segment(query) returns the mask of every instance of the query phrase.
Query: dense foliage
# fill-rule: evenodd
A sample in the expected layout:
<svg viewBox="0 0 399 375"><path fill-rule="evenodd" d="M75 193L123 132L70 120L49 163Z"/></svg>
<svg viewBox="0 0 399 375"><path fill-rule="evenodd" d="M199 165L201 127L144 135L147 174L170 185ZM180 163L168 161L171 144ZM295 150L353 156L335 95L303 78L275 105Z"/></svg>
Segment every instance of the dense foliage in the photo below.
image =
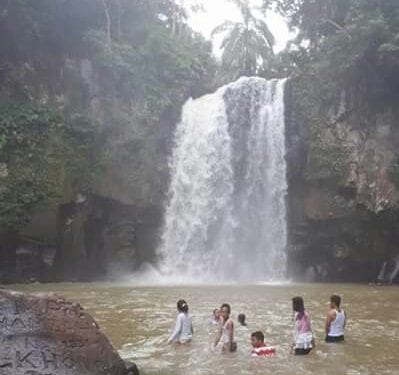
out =
<svg viewBox="0 0 399 375"><path fill-rule="evenodd" d="M37 73L42 71L51 85L55 85L54 79L57 71L67 58L92 58L95 52L96 63L111 68L113 73L120 81L122 91L121 96L134 93L135 98L145 101L150 101L155 111L160 112L169 104L191 92L196 84L204 87L212 70L211 46L187 26L183 11L172 0L131 1L127 0L109 1L84 0L78 2L71 0L41 0L36 2L22 1L6 2L0 6L0 32L3 37L0 49L0 56L2 63L2 69L5 75L13 64L21 64L21 69ZM27 85L16 79L21 93Z"/></svg>
<svg viewBox="0 0 399 375"><path fill-rule="evenodd" d="M53 112L46 108L33 106L29 104L13 103L0 105L0 160L5 167L0 188L0 227L4 230L5 228L16 229L25 224L34 207L42 202L58 198L60 191L57 183L60 179L60 174L58 154L59 149L58 138L58 128L60 124L60 118Z"/></svg>
<svg viewBox="0 0 399 375"><path fill-rule="evenodd" d="M141 142L153 143L152 148L141 145L153 157L153 149L156 145L155 133L161 133L161 116L172 109L177 111L188 97L202 94L212 83L215 64L211 55L211 45L188 27L186 11L171 0L37 0L1 1L0 9L0 228L16 232L27 223L35 208L60 203L71 198L79 192L91 192L95 180L101 173L104 162L115 157L106 146L109 138L119 130L121 135L134 119L136 126L135 133ZM93 101L101 100L101 107L93 107ZM115 164L121 164L124 160L111 160Z"/></svg>
<svg viewBox="0 0 399 375"><path fill-rule="evenodd" d="M41 206L49 208L56 206L71 191L87 192L90 187L92 176L95 171L95 164L92 158L94 139L94 132L89 125L85 125L83 119L65 119L58 111L47 106L24 102L5 102L0 104L0 162L3 167L0 188L0 229L13 231L21 229L28 222L33 211Z"/></svg>
<svg viewBox="0 0 399 375"><path fill-rule="evenodd" d="M288 19L290 27L297 32L297 36L277 58L275 68L278 75L294 77L297 96L298 112L307 116L300 121L311 125L307 139L308 157L306 177L312 181L325 178L331 189L341 182L348 169L346 151L344 146L346 139L342 139L336 134L337 122L344 122L351 113L358 113L357 123L364 138L375 130L377 113L385 116L395 110L399 95L399 9L397 0L316 0L274 0L264 2L265 10L272 6ZM397 168L395 163L391 168L391 180L396 183ZM374 163L368 169L373 170Z"/></svg>
<svg viewBox="0 0 399 375"><path fill-rule="evenodd" d="M322 192L309 200L311 208L318 208L317 199L326 199L323 215L331 219L333 230L337 234L335 214L346 210L355 221L380 212L392 208L392 218L382 220L379 228L369 225L380 236L387 222L391 223L392 238L381 249L393 254L396 241L399 174L398 135L394 129L399 95L399 0L230 0L241 13L241 21L222 23L213 33L223 37L221 62L217 64L212 55L212 45L189 27L186 6L197 12L202 0L0 0L0 274L10 266L3 259L16 254L16 247L28 242L57 248L58 264L86 275L86 270L94 270L93 275L102 276L106 262L116 259L128 268L152 260L168 178L168 158L172 143L173 130L184 102L190 96L196 97L243 75L256 75L269 78L292 77L287 83L287 122L298 141L288 158L298 155L292 166L299 183L300 199L307 189L312 193ZM367 230L342 227L343 237L330 239L316 224L314 234L305 230L307 240L323 258L327 249L356 248L360 254L372 257L364 248L377 252L369 237L353 245ZM276 55L273 51L274 38L268 27L266 13L270 9L280 12L296 35L284 51ZM340 240L356 230L355 237L342 246ZM330 242L326 248L320 247L317 238L319 231L321 242ZM252 6L262 3L263 10Z"/></svg>
<svg viewBox="0 0 399 375"><path fill-rule="evenodd" d="M399 91L399 8L396 0L386 0L382 1L370 0L299 0L293 1L281 0L265 1L265 6L275 5L280 12L289 19L290 26L298 32L297 38L289 47L284 58L286 73L307 73L312 74L316 77L322 77L330 83L330 88L334 85L343 87L347 84L361 83L367 85L377 86L374 91L377 97L383 91Z"/></svg>

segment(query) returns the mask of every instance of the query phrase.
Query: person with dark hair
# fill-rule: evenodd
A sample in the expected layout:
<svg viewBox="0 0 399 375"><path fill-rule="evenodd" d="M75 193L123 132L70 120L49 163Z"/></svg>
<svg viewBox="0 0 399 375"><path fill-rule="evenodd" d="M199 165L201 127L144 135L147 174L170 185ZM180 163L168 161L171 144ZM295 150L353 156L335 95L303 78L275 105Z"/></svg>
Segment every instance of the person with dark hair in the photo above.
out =
<svg viewBox="0 0 399 375"><path fill-rule="evenodd" d="M251 343L253 348L251 352L252 357L267 356L274 356L275 354L275 350L273 347L267 346L265 345L264 338L264 334L260 331L256 331L251 334Z"/></svg>
<svg viewBox="0 0 399 375"><path fill-rule="evenodd" d="M245 327L247 326L246 319L246 315L242 313L240 313L237 318L238 322L242 325L240 326L245 326Z"/></svg>
<svg viewBox="0 0 399 375"><path fill-rule="evenodd" d="M230 305L225 303L221 306L220 311L219 329L214 343L214 347L218 347L217 346L221 340L222 344L222 348L223 352L235 352L237 349L237 344L234 340L234 324L232 318L230 317L231 311Z"/></svg>
<svg viewBox="0 0 399 375"><path fill-rule="evenodd" d="M325 327L326 337L325 341L329 343L340 342L344 341L344 333L346 325L347 316L345 311L340 307L341 303L341 296L333 294L330 298L330 309L327 314Z"/></svg>
<svg viewBox="0 0 399 375"><path fill-rule="evenodd" d="M185 300L182 299L177 302L177 308L178 314L175 327L173 332L169 338L167 343L177 343L184 344L189 342L192 340L193 334L192 317L188 314L189 306Z"/></svg>
<svg viewBox="0 0 399 375"><path fill-rule="evenodd" d="M295 355L304 355L309 354L314 346L314 339L311 326L311 321L310 316L305 310L303 298L298 296L292 299L294 315L294 320L295 324L294 329L294 337L293 350Z"/></svg>
<svg viewBox="0 0 399 375"><path fill-rule="evenodd" d="M209 321L209 323L213 325L218 325L219 323L220 315L220 311L217 307L217 309L214 309L213 312L212 316Z"/></svg>

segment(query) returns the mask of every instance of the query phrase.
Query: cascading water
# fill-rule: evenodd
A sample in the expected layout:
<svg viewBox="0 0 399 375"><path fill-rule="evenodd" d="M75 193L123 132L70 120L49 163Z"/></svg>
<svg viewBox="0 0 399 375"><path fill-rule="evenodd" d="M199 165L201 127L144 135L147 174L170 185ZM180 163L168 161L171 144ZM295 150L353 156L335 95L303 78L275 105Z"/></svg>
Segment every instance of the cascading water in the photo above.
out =
<svg viewBox="0 0 399 375"><path fill-rule="evenodd" d="M161 271L175 280L212 281L254 281L283 279L285 271L285 251L287 239L285 195L287 190L285 152L284 96L285 80L266 80L259 78L241 78L236 82L221 88L215 93L195 100L190 100L185 104L181 121L176 130L175 145L171 161L171 182L160 249Z"/></svg>

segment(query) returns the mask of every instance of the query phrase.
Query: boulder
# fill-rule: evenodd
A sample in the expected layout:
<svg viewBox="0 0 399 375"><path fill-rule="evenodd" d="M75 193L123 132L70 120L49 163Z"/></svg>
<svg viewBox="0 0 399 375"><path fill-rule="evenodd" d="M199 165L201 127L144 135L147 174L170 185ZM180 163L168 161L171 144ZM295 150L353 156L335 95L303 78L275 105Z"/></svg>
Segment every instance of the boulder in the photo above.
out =
<svg viewBox="0 0 399 375"><path fill-rule="evenodd" d="M53 294L26 294L0 289L0 375L119 375L138 374L137 368L132 364L126 364L120 357L107 338L100 330L96 322L79 304L68 301L63 298ZM132 371L133 367L136 372Z"/></svg>

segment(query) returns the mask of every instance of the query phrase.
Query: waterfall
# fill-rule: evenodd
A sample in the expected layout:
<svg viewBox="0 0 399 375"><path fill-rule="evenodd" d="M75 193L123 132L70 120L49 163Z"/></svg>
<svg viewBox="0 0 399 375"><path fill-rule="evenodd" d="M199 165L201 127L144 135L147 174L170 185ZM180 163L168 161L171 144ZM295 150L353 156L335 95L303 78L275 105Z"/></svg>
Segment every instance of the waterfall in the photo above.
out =
<svg viewBox="0 0 399 375"><path fill-rule="evenodd" d="M379 282L392 284L397 277L399 273L399 256L397 256L388 263L388 261L383 262L383 263L376 281Z"/></svg>
<svg viewBox="0 0 399 375"><path fill-rule="evenodd" d="M189 101L184 106L181 121L176 128L175 143L170 164L171 180L159 253L162 273L176 280L213 281L257 281L283 279L285 272L285 251L287 239L285 195L287 190L285 152L284 97L285 80L266 80L259 78L241 78L236 82L220 88L213 94Z"/></svg>

